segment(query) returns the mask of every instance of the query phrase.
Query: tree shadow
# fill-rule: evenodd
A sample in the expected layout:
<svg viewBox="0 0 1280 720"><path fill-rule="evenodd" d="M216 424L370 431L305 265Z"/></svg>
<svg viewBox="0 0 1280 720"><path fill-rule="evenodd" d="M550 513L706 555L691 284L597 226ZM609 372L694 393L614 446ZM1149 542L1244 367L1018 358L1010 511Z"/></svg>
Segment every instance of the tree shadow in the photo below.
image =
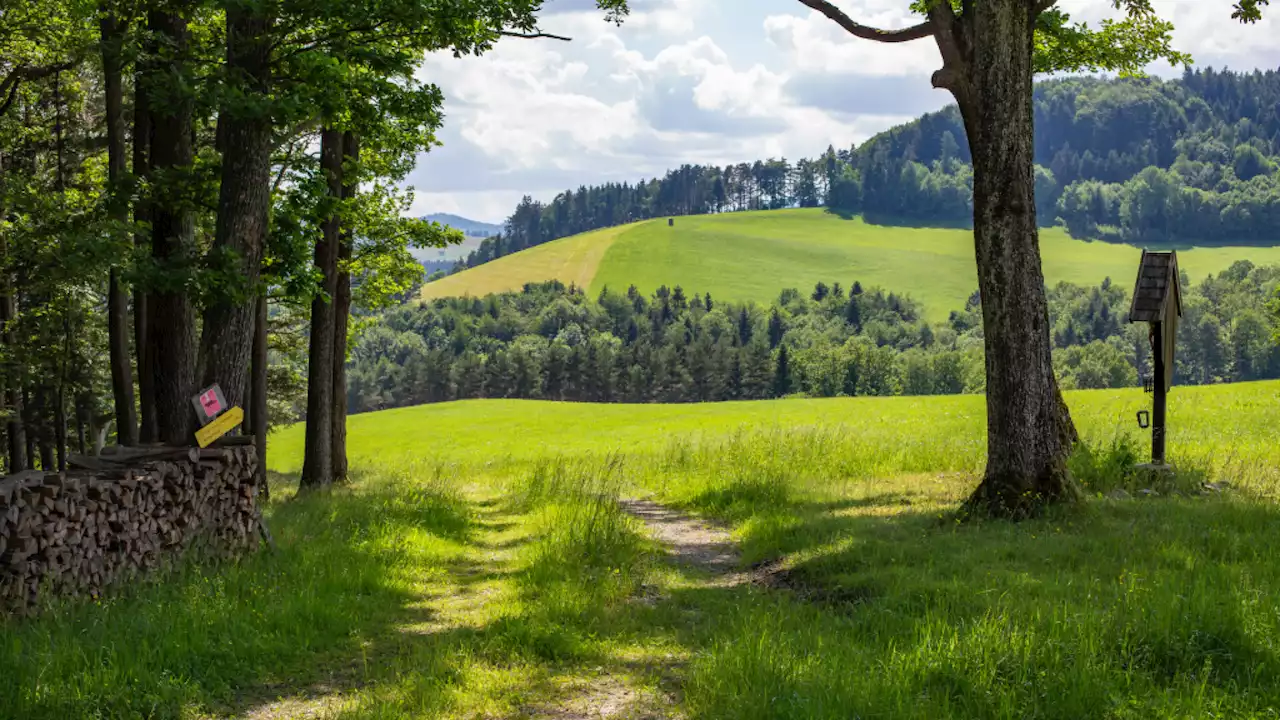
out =
<svg viewBox="0 0 1280 720"><path fill-rule="evenodd" d="M394 634L401 625L435 621L410 579L416 574L447 573L423 557L406 554L406 535L422 533L438 539L443 548L464 547L474 539L474 512L458 497L386 486L356 493L344 488L273 502L267 516L276 546L227 564L186 563L170 574L126 587L99 602L66 603L39 617L4 627L13 642L0 649L0 695L15 716L33 719L100 716L181 716L191 707L229 710L284 688L324 687L347 675L365 651L368 638ZM52 668L59 668L54 681L40 679Z"/></svg>
<svg viewBox="0 0 1280 720"><path fill-rule="evenodd" d="M695 588L680 592L676 602L728 608L721 621L690 629L689 641L710 653L692 672L693 686L711 690L691 701L709 717L749 713L752 707L770 707L769 717L832 717L893 714L915 717L1087 717L1111 714L1126 706L1139 715L1164 715L1176 706L1193 715L1212 707L1260 713L1280 700L1280 658L1277 654L1273 608L1260 599L1280 595L1280 572L1267 550L1280 541L1280 515L1274 505L1234 499L1168 499L1092 503L1081 509L1023 523L955 524L943 513L912 509L898 492L865 498L802 503L768 514L788 519L772 523L762 515L738 526L745 545L756 548L762 593L750 602L734 596L744 590ZM915 698L915 705L893 711L904 698ZM793 698L779 710L778 698Z"/></svg>
<svg viewBox="0 0 1280 720"><path fill-rule="evenodd" d="M835 216L847 221L858 219L869 225L892 227L901 227L919 229L949 229L972 230L972 219L930 219L866 210L858 212L837 208L825 208L826 214Z"/></svg>

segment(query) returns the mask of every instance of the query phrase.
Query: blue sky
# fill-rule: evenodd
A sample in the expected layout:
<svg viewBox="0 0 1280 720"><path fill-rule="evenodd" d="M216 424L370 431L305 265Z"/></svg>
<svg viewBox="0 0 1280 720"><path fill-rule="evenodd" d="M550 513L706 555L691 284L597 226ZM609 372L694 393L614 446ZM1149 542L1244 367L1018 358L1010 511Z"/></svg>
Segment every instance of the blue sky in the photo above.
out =
<svg viewBox="0 0 1280 720"><path fill-rule="evenodd" d="M508 39L485 57L457 59L446 53L428 55L418 76L441 87L446 96L442 145L421 156L406 184L415 190L412 213L451 212L482 221L501 222L524 193L546 201L564 189L610 181L635 181L686 163L724 163L817 155L830 144L843 147L948 103L950 95L930 88L929 75L941 62L931 38L895 46L855 39L796 0L632 0L633 15L619 28L605 22L591 0L548 0L542 29L573 37L573 42ZM1280 68L1280 7L1261 23L1242 27L1229 19L1232 0L1152 0L1160 15L1175 22L1177 48L1192 53L1197 65L1238 70ZM857 20L887 28L910 25L909 0L840 0L836 4ZM1111 0L1060 0L1078 18L1093 21L1114 15ZM1153 67L1154 74L1173 75L1169 67Z"/></svg>

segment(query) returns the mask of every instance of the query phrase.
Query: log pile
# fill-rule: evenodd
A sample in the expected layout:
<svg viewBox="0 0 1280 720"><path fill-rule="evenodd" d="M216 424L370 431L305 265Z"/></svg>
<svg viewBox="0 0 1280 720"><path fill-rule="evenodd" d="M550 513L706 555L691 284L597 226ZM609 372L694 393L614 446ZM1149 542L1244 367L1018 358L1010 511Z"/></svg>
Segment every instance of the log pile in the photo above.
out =
<svg viewBox="0 0 1280 720"><path fill-rule="evenodd" d="M68 472L54 473L30 471L0 479L0 612L23 612L36 606L42 599L55 596L97 596L108 587L163 567L191 552L227 558L256 547L263 528L258 500L257 453L252 445L228 442L209 448L130 449L110 456L72 458Z"/></svg>

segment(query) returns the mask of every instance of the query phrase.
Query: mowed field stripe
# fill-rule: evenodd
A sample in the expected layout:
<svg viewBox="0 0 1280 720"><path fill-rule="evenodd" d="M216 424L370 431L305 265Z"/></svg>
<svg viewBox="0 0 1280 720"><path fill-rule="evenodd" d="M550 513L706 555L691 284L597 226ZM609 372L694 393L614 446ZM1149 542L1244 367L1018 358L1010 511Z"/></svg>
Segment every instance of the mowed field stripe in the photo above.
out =
<svg viewBox="0 0 1280 720"><path fill-rule="evenodd" d="M421 299L468 296L479 297L490 294L518 290L526 283L555 280L585 288L590 286L602 259L617 237L635 226L625 225L595 231L554 241L507 256L425 285L420 294Z"/></svg>

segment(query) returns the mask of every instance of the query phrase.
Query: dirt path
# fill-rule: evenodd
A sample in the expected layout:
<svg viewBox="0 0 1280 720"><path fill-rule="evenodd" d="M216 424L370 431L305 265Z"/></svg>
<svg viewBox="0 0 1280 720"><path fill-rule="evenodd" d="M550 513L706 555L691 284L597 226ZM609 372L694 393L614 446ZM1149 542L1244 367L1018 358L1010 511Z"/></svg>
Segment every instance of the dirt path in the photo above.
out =
<svg viewBox="0 0 1280 720"><path fill-rule="evenodd" d="M620 501L621 508L641 520L654 538L665 546L672 558L679 564L703 570L711 576L702 585L710 587L730 587L750 582L750 573L739 571L740 553L729 532L724 528L687 515L650 500L628 499Z"/></svg>
<svg viewBox="0 0 1280 720"><path fill-rule="evenodd" d="M493 619L490 608L500 595L502 577L512 569L518 547L530 538L516 520L487 501L477 504L481 537L472 551L462 557L451 575L451 588L422 601L422 607L431 609L431 620L399 628L408 642L430 642L432 636L460 627L480 627ZM751 581L751 573L740 570L740 553L728 530L649 500L626 499L618 501L622 509L643 523L648 534L664 546L673 563L691 571L686 580L699 587L734 587ZM564 683L552 699L527 706L516 716L530 720L672 720L682 717L675 708L677 700L666 692L635 686L627 670L601 666L594 674L564 679ZM337 679L335 687L315 686L260 705L239 716L247 720L326 719L355 708L359 683L355 678Z"/></svg>

